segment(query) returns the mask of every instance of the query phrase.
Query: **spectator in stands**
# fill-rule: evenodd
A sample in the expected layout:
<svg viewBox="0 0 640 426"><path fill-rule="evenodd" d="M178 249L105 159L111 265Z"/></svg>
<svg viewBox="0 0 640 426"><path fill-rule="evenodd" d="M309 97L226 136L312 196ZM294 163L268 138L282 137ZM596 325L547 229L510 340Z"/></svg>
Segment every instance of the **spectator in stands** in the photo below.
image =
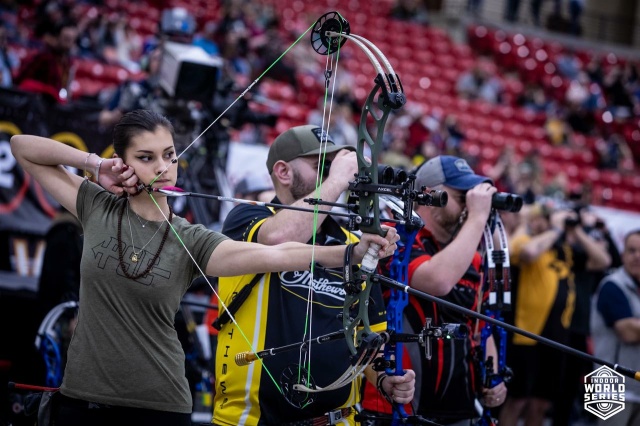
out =
<svg viewBox="0 0 640 426"><path fill-rule="evenodd" d="M298 86L297 79L297 64L292 57L286 56L279 58L287 46L280 32L280 20L274 17L266 23L264 32L253 37L250 43L254 78L263 73L269 67L271 67L270 76L272 78L289 83L296 90Z"/></svg>
<svg viewBox="0 0 640 426"><path fill-rule="evenodd" d="M509 22L517 22L518 18L519 11L521 0L506 0L505 6L504 19Z"/></svg>
<svg viewBox="0 0 640 426"><path fill-rule="evenodd" d="M445 117L442 129L443 127L445 142L444 140L445 151L447 155L460 156L461 154L461 145L465 137L464 131L461 127L457 117L455 114L449 114Z"/></svg>
<svg viewBox="0 0 640 426"><path fill-rule="evenodd" d="M397 0L390 12L390 16L396 19L413 22L426 25L429 21L428 16L428 12L423 1L419 0Z"/></svg>
<svg viewBox="0 0 640 426"><path fill-rule="evenodd" d="M499 192L517 193L516 184L519 177L518 170L519 159L516 153L515 147L511 145L506 145L495 163L491 168L487 175L495 184Z"/></svg>
<svg viewBox="0 0 640 426"><path fill-rule="evenodd" d="M632 152L625 139L619 133L614 133L605 138L599 138L595 144L595 148L598 155L598 167L602 169L615 170L625 173L631 173L634 169L634 160Z"/></svg>
<svg viewBox="0 0 640 426"><path fill-rule="evenodd" d="M625 119L631 116L637 108L636 101L631 95L627 87L629 79L629 75L621 65L613 65L605 75L603 84L605 93L609 104L609 109L613 115L614 119Z"/></svg>
<svg viewBox="0 0 640 426"><path fill-rule="evenodd" d="M138 109L151 108L156 101L161 97L161 90L158 83L158 74L162 52L160 47L149 47L152 49L141 58L141 69L147 73L147 78L138 81L134 80L128 81L119 86L99 115L99 123L103 126L111 126L118 122L125 113Z"/></svg>
<svg viewBox="0 0 640 426"><path fill-rule="evenodd" d="M101 44L103 33L101 26L101 20L105 18L104 15L100 14L96 7L92 7L89 11L83 14L78 21L78 37L77 41L78 51L78 56L83 58L102 59Z"/></svg>
<svg viewBox="0 0 640 426"><path fill-rule="evenodd" d="M143 44L142 39L135 29L131 25L127 17L123 15L116 24L114 34L116 46L116 52L117 62L122 66L126 68L131 72L136 73L140 71L139 59L142 53Z"/></svg>
<svg viewBox="0 0 640 426"><path fill-rule="evenodd" d="M405 154L407 132L397 130L391 135L391 140L388 146L380 156L379 163L408 171L412 169L413 165L411 158Z"/></svg>
<svg viewBox="0 0 640 426"><path fill-rule="evenodd" d="M18 70L20 63L18 56L9 48L7 30L4 25L0 25L0 87L12 87L13 83L13 73Z"/></svg>
<svg viewBox="0 0 640 426"><path fill-rule="evenodd" d="M552 103L548 98L543 88L538 83L527 83L523 92L517 99L517 103L523 107L537 113L546 113L551 106L552 108Z"/></svg>
<svg viewBox="0 0 640 426"><path fill-rule="evenodd" d="M555 63L559 74L562 76L572 80L578 78L578 73L582 70L583 66L582 62L576 54L575 49L568 47L567 49L561 52L556 56Z"/></svg>
<svg viewBox="0 0 640 426"><path fill-rule="evenodd" d="M558 146L565 145L570 145L572 140L573 131L571 127L567 122L564 116L564 109L555 106L549 109L544 126L547 137L552 145Z"/></svg>
<svg viewBox="0 0 640 426"><path fill-rule="evenodd" d="M488 65L479 63L470 70L462 73L459 77L456 84L456 91L460 97L471 100L478 99L495 104L500 103L503 87L499 80L494 76Z"/></svg>
<svg viewBox="0 0 640 426"><path fill-rule="evenodd" d="M217 56L221 53L218 44L218 24L214 21L208 21L204 26L201 32L195 34L193 40L193 44L200 47L204 50L210 55Z"/></svg>
<svg viewBox="0 0 640 426"><path fill-rule="evenodd" d="M584 70L587 74L592 82L597 84L602 87L604 79L603 61L602 54L594 53L590 58L586 65L584 66Z"/></svg>
<svg viewBox="0 0 640 426"><path fill-rule="evenodd" d="M574 271L590 265L595 269L605 269L611 261L607 252L592 239L578 224L578 217L574 211L559 209L554 210L535 203L527 212L527 232L515 238L511 246L511 264L519 269L517 276L517 294L514 309L514 326L564 344L568 343L570 322L574 307L575 293ZM565 356L560 352L523 336L515 333L508 356L515 375L508 387L510 395L500 414L500 425L515 426L521 416L526 416L526 425L542 425L547 412L562 390ZM585 250L581 251L573 249L577 243Z"/></svg>
<svg viewBox="0 0 640 426"><path fill-rule="evenodd" d="M476 17L476 18L480 16L482 9L482 5L484 0L468 0L467 7L467 9L472 16Z"/></svg>
<svg viewBox="0 0 640 426"><path fill-rule="evenodd" d="M77 35L77 28L74 22L68 21L63 21L56 24L50 22L43 30L42 38L45 43L45 48L23 64L14 83L21 89L43 94L49 99L61 102L67 101L70 95L71 71L71 58L72 50L75 46Z"/></svg>
<svg viewBox="0 0 640 426"><path fill-rule="evenodd" d="M622 256L622 266L601 281L592 303L591 327L594 355L599 358L640 372L640 230L634 230L626 234ZM625 408L609 419L597 421L599 426L628 426L637 425L640 420L640 385L636 380L627 379L625 385Z"/></svg>
<svg viewBox="0 0 640 426"><path fill-rule="evenodd" d="M417 166L435 157L445 153L432 141L428 139L422 142L419 147L419 151L412 157L412 161L415 166ZM466 160L469 162L469 159Z"/></svg>
<svg viewBox="0 0 640 426"><path fill-rule="evenodd" d="M530 8L532 21L534 26L539 27L541 26L540 18L540 14L543 0L530 0ZM554 9L550 17L561 17L561 6L562 0L554 0Z"/></svg>
<svg viewBox="0 0 640 426"><path fill-rule="evenodd" d="M517 177L514 182L515 185L514 192L522 196L525 204L530 204L534 203L538 196L542 195L543 191L543 187L544 169L542 165L542 160L540 154L535 150L530 151L532 152L527 153L523 159L517 164Z"/></svg>
<svg viewBox="0 0 640 426"><path fill-rule="evenodd" d="M579 36L582 34L582 28L580 20L584 8L585 0L569 0L569 5L570 25L569 32L574 35Z"/></svg>
<svg viewBox="0 0 640 426"><path fill-rule="evenodd" d="M599 85L594 83L590 80L589 76L585 71L580 70L575 78L570 83L565 96L566 103L569 107L574 106L585 111L587 113L591 115L596 111L605 107L605 101Z"/></svg>
<svg viewBox="0 0 640 426"><path fill-rule="evenodd" d="M554 202L563 202L566 200L569 189L569 180L567 176L563 171L559 171L552 176L550 181L545 185L544 190L544 196L554 200Z"/></svg>
<svg viewBox="0 0 640 426"><path fill-rule="evenodd" d="M588 262L583 265L585 248L569 235L569 241L574 251L580 253L573 270L575 284L575 305L569 329L569 346L582 352L589 353L591 299L600 281L606 274L606 267L594 268L594 262ZM558 398L554 403L553 414L553 425L558 426L563 426L571 424L580 417L580 413L573 408L577 405L582 407L584 388L584 376L593 370L593 363L579 358L574 358L566 365L563 389ZM609 268L616 268L620 266L620 256L606 226L605 222L588 209L579 203L583 195L579 192L572 192L569 196L570 201L578 203L575 208L578 213L579 223L575 226L580 226L594 241L598 245L607 252L611 261Z"/></svg>

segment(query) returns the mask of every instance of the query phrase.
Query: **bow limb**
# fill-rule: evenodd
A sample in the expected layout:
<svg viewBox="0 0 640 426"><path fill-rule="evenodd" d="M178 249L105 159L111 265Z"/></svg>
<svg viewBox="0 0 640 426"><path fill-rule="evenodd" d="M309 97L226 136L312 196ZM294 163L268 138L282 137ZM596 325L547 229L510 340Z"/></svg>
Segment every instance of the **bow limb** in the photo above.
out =
<svg viewBox="0 0 640 426"><path fill-rule="evenodd" d="M502 309L510 309L511 304L509 260L509 256L506 232L498 212L494 210L491 215L483 234L485 268L483 290L489 292L485 310L485 315L498 320L503 321ZM504 328L486 322L480 333L480 357L479 362L481 370L481 386L488 389L496 386L502 382L508 383L512 376L511 370L506 364L506 346L507 334ZM492 417L490 408L485 405L479 424L487 426L496 424L496 420ZM496 351L497 359L495 363L487 348L488 340L493 337L494 343L497 338ZM496 236L500 247L495 247Z"/></svg>
<svg viewBox="0 0 640 426"><path fill-rule="evenodd" d="M327 31L327 36L352 40L368 57L378 74L374 80L375 86L370 92L365 102L359 123L357 147L358 171L355 181L351 183L349 188L359 201L358 210L363 222L359 225L360 231L382 235L386 235L380 224L378 192L382 192L378 186L378 161L382 148L382 142L386 123L391 111L400 108L405 102L404 95L395 83L397 76L391 74L392 69L386 73L376 56L383 58L383 63L391 68L389 62L377 47L374 52L367 47L373 44L360 36L337 33L333 31ZM367 335L373 334L368 317L368 301L372 285L371 278L377 266L379 246L372 245L363 259L358 278L359 284L348 286L343 313L343 324L350 350L355 355L356 349ZM375 126L375 134L371 134L367 126L368 120L372 119ZM350 316L351 307L358 303L358 311L354 318Z"/></svg>
<svg viewBox="0 0 640 426"><path fill-rule="evenodd" d="M396 228L400 236L400 240L392 261L390 273L391 278L408 286L408 267L410 260L412 244L418 232L419 228L414 228L399 224ZM403 333L403 312L408 304L409 294L394 288L390 290L389 302L387 308L387 329L390 335L397 333ZM394 361L395 368L387 367L385 372L389 375L404 375L403 361L403 344L392 340L385 345L384 354L386 362ZM392 425L400 424L401 419L409 417L402 405L393 402L393 414Z"/></svg>

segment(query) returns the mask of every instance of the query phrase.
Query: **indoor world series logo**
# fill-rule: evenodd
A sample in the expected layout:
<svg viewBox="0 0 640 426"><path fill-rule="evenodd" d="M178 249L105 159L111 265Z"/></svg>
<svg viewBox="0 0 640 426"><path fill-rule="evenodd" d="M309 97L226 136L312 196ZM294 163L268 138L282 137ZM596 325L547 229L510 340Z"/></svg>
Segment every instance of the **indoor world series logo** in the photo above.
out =
<svg viewBox="0 0 640 426"><path fill-rule="evenodd" d="M602 366L584 377L585 384L584 405L585 409L603 420L606 420L625 409L625 377L606 366Z"/></svg>

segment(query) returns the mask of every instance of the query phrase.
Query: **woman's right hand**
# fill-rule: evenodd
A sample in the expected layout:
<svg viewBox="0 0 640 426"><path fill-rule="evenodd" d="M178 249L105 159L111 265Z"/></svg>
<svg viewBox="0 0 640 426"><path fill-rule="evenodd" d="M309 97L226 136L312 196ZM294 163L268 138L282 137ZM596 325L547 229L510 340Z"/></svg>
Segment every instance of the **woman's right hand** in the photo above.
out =
<svg viewBox="0 0 640 426"><path fill-rule="evenodd" d="M127 193L134 195L138 193L138 179L133 168L125 164L121 158L112 158L108 159L104 159L101 165L97 183L110 192L116 195L121 195Z"/></svg>

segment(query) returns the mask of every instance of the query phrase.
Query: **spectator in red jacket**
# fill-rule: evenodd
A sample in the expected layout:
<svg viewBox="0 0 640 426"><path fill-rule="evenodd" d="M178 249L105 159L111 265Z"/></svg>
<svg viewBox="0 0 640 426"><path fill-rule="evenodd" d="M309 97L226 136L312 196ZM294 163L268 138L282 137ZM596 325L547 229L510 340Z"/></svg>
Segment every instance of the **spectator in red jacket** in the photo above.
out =
<svg viewBox="0 0 640 426"><path fill-rule="evenodd" d="M29 60L25 61L18 74L15 81L17 87L24 90L43 94L56 101L63 102L69 98L69 87L72 79L71 70L72 65L71 58L71 51L75 45L78 32L76 24L70 21L64 21L56 24L52 23L44 24L42 36L45 47Z"/></svg>

